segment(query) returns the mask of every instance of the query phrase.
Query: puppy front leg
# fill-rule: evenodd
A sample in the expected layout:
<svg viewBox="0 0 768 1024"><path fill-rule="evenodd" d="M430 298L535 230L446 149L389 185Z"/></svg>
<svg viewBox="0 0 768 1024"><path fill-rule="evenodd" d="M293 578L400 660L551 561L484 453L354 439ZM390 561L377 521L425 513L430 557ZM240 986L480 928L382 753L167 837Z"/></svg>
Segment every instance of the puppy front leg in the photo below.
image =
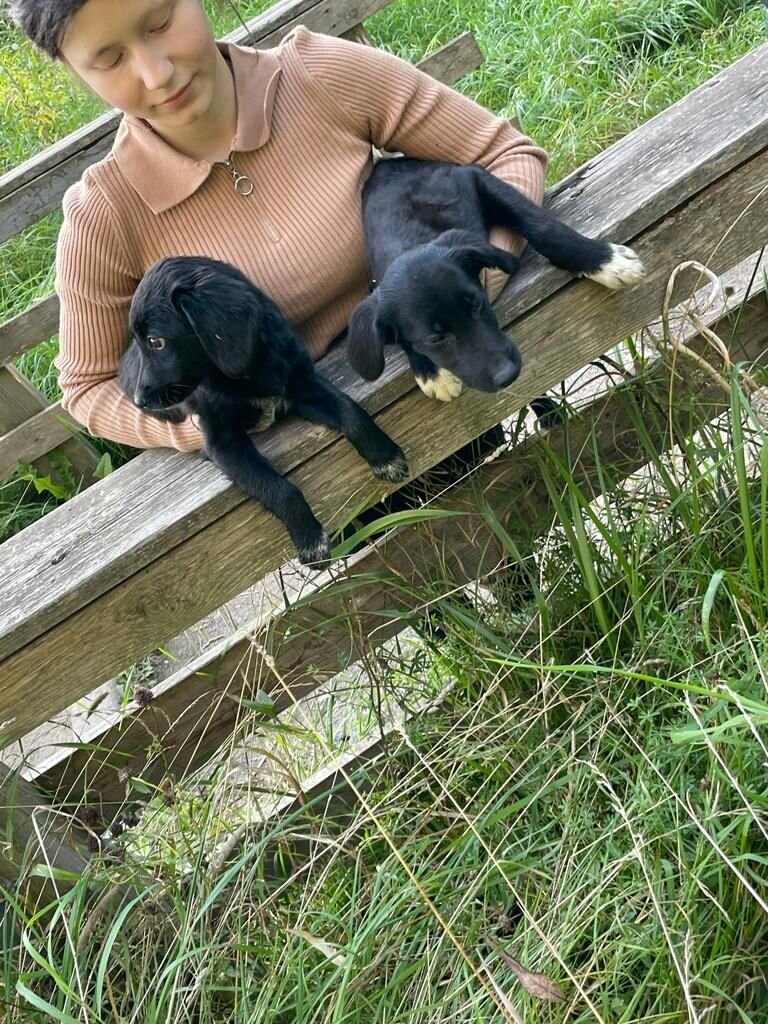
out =
<svg viewBox="0 0 768 1024"><path fill-rule="evenodd" d="M462 393L464 386L460 379L448 370L436 367L429 358L412 351L408 351L407 356L417 384L422 391L427 397L444 402L452 401Z"/></svg>
<svg viewBox="0 0 768 1024"><path fill-rule="evenodd" d="M276 517L286 528L297 550L301 563L319 566L327 562L330 556L330 545L327 533L314 515L300 490L272 467L254 446L247 433L234 427L211 423L201 415L205 455L251 498Z"/></svg>
<svg viewBox="0 0 768 1024"><path fill-rule="evenodd" d="M527 239L531 246L553 264L577 276L586 277L610 289L620 289L638 284L646 274L645 269L638 255L629 247L586 236L566 225L546 207L540 207L513 186L501 180L482 168L474 166L466 170L474 177L477 192L489 222L510 228Z"/></svg>
<svg viewBox="0 0 768 1024"><path fill-rule="evenodd" d="M313 422L323 423L342 433L370 465L375 476L389 482L401 482L407 479L409 472L405 455L398 445L380 428L363 408L329 382L314 374L310 380L304 379L291 399L292 410L298 415Z"/></svg>

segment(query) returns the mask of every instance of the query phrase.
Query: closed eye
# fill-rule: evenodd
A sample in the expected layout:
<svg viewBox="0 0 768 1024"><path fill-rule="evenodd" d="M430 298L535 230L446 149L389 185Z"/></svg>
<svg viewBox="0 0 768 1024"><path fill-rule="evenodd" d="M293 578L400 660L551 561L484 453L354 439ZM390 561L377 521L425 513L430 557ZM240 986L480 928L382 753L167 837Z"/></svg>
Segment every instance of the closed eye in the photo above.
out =
<svg viewBox="0 0 768 1024"><path fill-rule="evenodd" d="M118 67L122 60L124 52L120 51L116 55L110 62L95 67L96 71L108 71Z"/></svg>
<svg viewBox="0 0 768 1024"><path fill-rule="evenodd" d="M154 27L149 30L153 33L159 34L163 32L168 29L171 23L173 15L173 11L171 11L165 21L161 25Z"/></svg>

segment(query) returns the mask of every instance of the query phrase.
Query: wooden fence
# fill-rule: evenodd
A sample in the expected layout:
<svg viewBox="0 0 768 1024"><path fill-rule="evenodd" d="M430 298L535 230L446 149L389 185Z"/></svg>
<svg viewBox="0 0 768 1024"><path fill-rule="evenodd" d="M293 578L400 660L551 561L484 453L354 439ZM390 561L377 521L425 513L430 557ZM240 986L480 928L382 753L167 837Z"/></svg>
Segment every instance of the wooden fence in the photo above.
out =
<svg viewBox="0 0 768 1024"><path fill-rule="evenodd" d="M768 60L764 45L571 174L548 194L547 203L572 225L636 248L650 272L642 287L614 294L588 282L575 282L531 253L496 305L499 321L513 330L523 349L525 371L509 390L493 396L470 392L439 410L417 389L403 359L391 358L383 377L372 384L355 378L338 347L322 360L323 372L370 410L405 450L416 475L652 321L661 310L671 270L684 259L698 259L719 274L759 249L768 221ZM284 531L200 458L162 450L145 453L2 545L0 593L0 748L9 746L109 678L281 566L289 552ZM589 494L599 493L593 450L582 442L591 431L603 456L629 474L643 456L624 403L603 395L577 420L479 470L471 484L446 497L443 504L466 514L401 530L312 582L313 600L279 604L212 647L157 686L150 707L132 705L82 732L82 748L53 750L29 775L72 807L86 798L105 808L126 798L126 779L184 772L229 737L239 711L232 696L255 687L271 692L278 708L316 686L404 627L387 609L422 610L418 583L435 570L436 553L442 553L442 572L458 583L476 579L496 565L500 552L486 537L477 509L478 490L515 537L517 516L534 523L548 510L547 492L535 471L535 447L548 442L565 453ZM259 446L303 491L323 522L333 528L385 493L349 446L324 429L288 421L259 439ZM12 236L56 206L65 187L109 148L116 121L110 113L0 180L0 239ZM65 441L87 470L93 463L86 441L73 440L59 410L36 395L25 404L15 397L31 388L10 366L3 367L0 393L10 397L0 408L18 407L16 422L0 420L0 468L7 472L17 460L36 461ZM286 0L250 23L256 45L270 45L299 21L319 31L361 34L360 22L389 0L336 4ZM0 328L0 362L9 360L55 331L56 299L50 296ZM763 297L757 295L740 312L744 357L759 357L768 338ZM449 82L480 59L467 35L434 57L426 68ZM663 422L654 435L660 450L671 443ZM682 299L694 279L682 275L676 293ZM662 381L666 372L661 362L652 371ZM713 412L723 400L711 393Z"/></svg>

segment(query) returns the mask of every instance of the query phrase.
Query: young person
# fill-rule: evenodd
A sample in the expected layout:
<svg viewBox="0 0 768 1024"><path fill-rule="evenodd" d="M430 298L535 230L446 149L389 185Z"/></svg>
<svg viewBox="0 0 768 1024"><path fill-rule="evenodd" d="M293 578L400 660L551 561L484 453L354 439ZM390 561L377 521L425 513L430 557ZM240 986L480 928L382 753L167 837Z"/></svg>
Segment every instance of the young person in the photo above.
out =
<svg viewBox="0 0 768 1024"><path fill-rule="evenodd" d="M170 446L185 451L201 448L202 436L193 420L171 425L143 414L121 393L116 380L118 361L127 342L127 316L132 295L144 271L163 255L202 254L230 262L273 298L318 358L344 329L351 311L368 292L368 276L361 219L360 192L372 165L371 146L420 158L479 163L538 202L542 201L546 154L512 125L397 58L378 49L296 28L275 49L257 50L217 41L199 0L11 0L11 15L33 41L123 115L110 155L89 168L64 196L64 221L57 248L57 291L61 302L60 351L56 361L65 409L94 434L139 447ZM511 233L496 228L491 240L518 254L525 244ZM501 271L488 271L485 285L494 298L505 282Z"/></svg>

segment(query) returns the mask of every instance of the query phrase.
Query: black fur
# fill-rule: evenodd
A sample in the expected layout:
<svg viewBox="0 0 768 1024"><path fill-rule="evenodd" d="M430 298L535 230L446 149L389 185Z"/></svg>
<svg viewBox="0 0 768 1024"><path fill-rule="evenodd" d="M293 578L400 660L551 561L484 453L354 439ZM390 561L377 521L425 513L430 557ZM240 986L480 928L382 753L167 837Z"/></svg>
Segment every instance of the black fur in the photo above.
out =
<svg viewBox="0 0 768 1024"><path fill-rule="evenodd" d="M228 264L202 257L172 257L158 261L143 277L130 304L130 343L121 360L118 379L125 393L147 414L174 422L196 413L203 433L203 453L240 487L284 524L304 563L322 564L330 555L329 539L298 488L275 470L256 448L247 431L269 426L276 412L287 411L343 432L378 477L395 483L406 479L409 471L402 451L357 403L319 376L305 346L272 300L250 283L240 271Z"/></svg>
<svg viewBox="0 0 768 1024"><path fill-rule="evenodd" d="M522 362L518 345L500 330L488 297L478 279L481 268L498 267L511 276L519 267L518 259L488 242L490 227L503 225L519 234L552 263L577 275L596 274L612 263L619 249L636 260L634 253L605 241L587 238L563 224L552 213L477 165L461 166L445 162L398 158L378 161L363 189L363 221L371 272L377 286L352 314L348 334L348 353L352 366L366 379L375 379L383 372L385 344L400 343L418 380L433 381L441 370L449 371L466 386L490 393L508 385L518 377Z"/></svg>

